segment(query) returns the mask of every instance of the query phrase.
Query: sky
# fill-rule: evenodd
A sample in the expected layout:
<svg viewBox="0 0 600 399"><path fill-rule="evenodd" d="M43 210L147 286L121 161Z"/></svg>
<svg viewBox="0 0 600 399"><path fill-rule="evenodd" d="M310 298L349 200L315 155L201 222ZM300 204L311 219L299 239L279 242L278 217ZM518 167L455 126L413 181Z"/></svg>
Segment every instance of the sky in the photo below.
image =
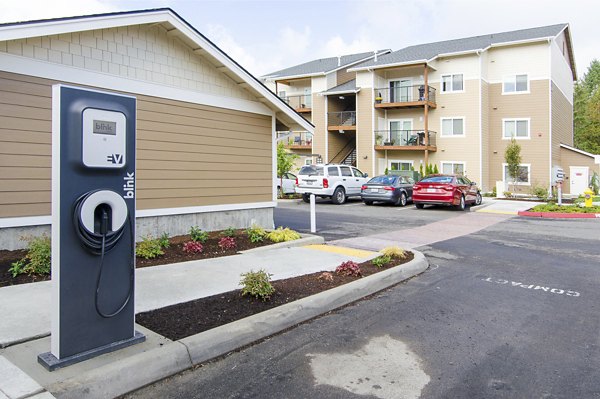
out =
<svg viewBox="0 0 600 399"><path fill-rule="evenodd" d="M273 1L239 0L0 0L0 23L108 12L167 7L171 8L254 75L259 76L315 59L388 48L395 50L411 45L562 23L570 23L578 76L582 77L593 59L600 59L600 1L596 0L423 0L348 0L344 1L324 0L285 0Z"/></svg>

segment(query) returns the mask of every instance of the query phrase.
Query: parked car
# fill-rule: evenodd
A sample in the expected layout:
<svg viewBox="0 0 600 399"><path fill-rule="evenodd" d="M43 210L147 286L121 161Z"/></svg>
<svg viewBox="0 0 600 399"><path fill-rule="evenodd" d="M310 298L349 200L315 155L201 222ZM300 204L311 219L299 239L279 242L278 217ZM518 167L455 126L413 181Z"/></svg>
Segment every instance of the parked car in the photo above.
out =
<svg viewBox="0 0 600 399"><path fill-rule="evenodd" d="M418 209L422 209L426 204L456 206L463 211L467 205L479 205L482 201L482 196L475 182L471 182L468 178L458 175L435 174L426 176L414 185L413 190L413 202Z"/></svg>
<svg viewBox="0 0 600 399"><path fill-rule="evenodd" d="M384 202L391 203L398 206L405 206L408 201L412 201L412 196L414 180L408 177L403 176L385 175L374 177L361 187L361 198L366 205L371 205L375 202Z"/></svg>
<svg viewBox="0 0 600 399"><path fill-rule="evenodd" d="M348 197L359 197L361 194L361 186L367 182L368 175L356 168L351 166L340 164L316 164L303 166L300 170L297 177L296 192L301 194L304 201L309 202L310 198L310 194L323 198L331 198L332 203L337 204L343 204Z"/></svg>
<svg viewBox="0 0 600 399"><path fill-rule="evenodd" d="M281 176L275 177L275 183L278 192L283 192L283 194L295 194L296 175L290 173L286 173Z"/></svg>

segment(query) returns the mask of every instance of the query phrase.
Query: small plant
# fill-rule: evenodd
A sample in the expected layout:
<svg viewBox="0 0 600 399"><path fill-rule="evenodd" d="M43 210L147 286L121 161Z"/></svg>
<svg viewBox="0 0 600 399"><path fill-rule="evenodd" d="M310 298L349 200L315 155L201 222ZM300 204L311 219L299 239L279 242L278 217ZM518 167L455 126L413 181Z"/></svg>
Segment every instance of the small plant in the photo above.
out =
<svg viewBox="0 0 600 399"><path fill-rule="evenodd" d="M237 245L235 238L231 237L223 237L219 240L218 244L219 246L222 250L226 250L235 249Z"/></svg>
<svg viewBox="0 0 600 399"><path fill-rule="evenodd" d="M548 190L542 186L540 186L534 185L531 190L532 195L538 198L543 201L546 201L548 198Z"/></svg>
<svg viewBox="0 0 600 399"><path fill-rule="evenodd" d="M34 274L45 275L50 274L51 266L51 242L49 237L45 234L37 237L21 237L21 240L28 242L27 253L24 258L12 264L9 270L11 273L13 278L20 274Z"/></svg>
<svg viewBox="0 0 600 399"><path fill-rule="evenodd" d="M495 185L492 190L492 195L493 197L497 197L497 189Z"/></svg>
<svg viewBox="0 0 600 399"><path fill-rule="evenodd" d="M323 272L316 278L320 281L333 282L334 278L332 273L328 272Z"/></svg>
<svg viewBox="0 0 600 399"><path fill-rule="evenodd" d="M503 194L505 198L512 198L513 196L513 194L509 191L504 191Z"/></svg>
<svg viewBox="0 0 600 399"><path fill-rule="evenodd" d="M188 241L183 244L183 251L189 254L195 254L202 253L203 251L203 247L202 243L194 241Z"/></svg>
<svg viewBox="0 0 600 399"><path fill-rule="evenodd" d="M279 242L283 242L295 240L300 238L300 234L295 231L287 228L280 227L272 231L267 234L267 238L273 242L277 243Z"/></svg>
<svg viewBox="0 0 600 399"><path fill-rule="evenodd" d="M136 256L146 259L152 259L164 254L161 244L160 239L155 239L150 236L147 236L142 239L142 241L137 243L135 251Z"/></svg>
<svg viewBox="0 0 600 399"><path fill-rule="evenodd" d="M360 271L360 267L356 262L350 261L346 261L348 262L344 262L337 267L335 271L338 274L346 276L354 276L358 277L362 276L361 269Z"/></svg>
<svg viewBox="0 0 600 399"><path fill-rule="evenodd" d="M406 251L403 249L397 246L391 246L383 249L379 252L384 256L387 256L391 258L406 258Z"/></svg>
<svg viewBox="0 0 600 399"><path fill-rule="evenodd" d="M162 249L166 249L170 247L170 243L168 234L169 233L165 232L159 237L159 243Z"/></svg>
<svg viewBox="0 0 600 399"><path fill-rule="evenodd" d="M385 255L381 255L371 261L373 265L379 268L381 268L391 262L391 256Z"/></svg>
<svg viewBox="0 0 600 399"><path fill-rule="evenodd" d="M196 242L205 243L208 239L208 232L204 231L197 226L192 226L190 230L190 236L191 240Z"/></svg>
<svg viewBox="0 0 600 399"><path fill-rule="evenodd" d="M249 272L241 274L242 279L239 284L243 287L241 291L242 295L249 295L256 298L261 299L264 301L268 300L275 290L270 281L272 275L261 269L255 272L252 270Z"/></svg>
<svg viewBox="0 0 600 399"><path fill-rule="evenodd" d="M236 234L236 230L235 228L230 226L228 228L221 232L221 235L225 237L234 237Z"/></svg>
<svg viewBox="0 0 600 399"><path fill-rule="evenodd" d="M264 229L259 226L255 225L253 225L245 231L249 239L252 243L256 243L261 242L263 241L266 235L266 233Z"/></svg>

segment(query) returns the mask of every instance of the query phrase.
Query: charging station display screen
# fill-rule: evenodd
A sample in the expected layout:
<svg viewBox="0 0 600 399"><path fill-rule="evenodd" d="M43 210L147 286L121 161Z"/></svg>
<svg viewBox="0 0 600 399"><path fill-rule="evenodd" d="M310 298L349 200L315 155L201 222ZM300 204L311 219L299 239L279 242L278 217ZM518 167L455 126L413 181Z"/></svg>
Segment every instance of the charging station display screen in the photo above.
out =
<svg viewBox="0 0 600 399"><path fill-rule="evenodd" d="M93 134L115 135L117 134L117 123L111 121L93 120Z"/></svg>

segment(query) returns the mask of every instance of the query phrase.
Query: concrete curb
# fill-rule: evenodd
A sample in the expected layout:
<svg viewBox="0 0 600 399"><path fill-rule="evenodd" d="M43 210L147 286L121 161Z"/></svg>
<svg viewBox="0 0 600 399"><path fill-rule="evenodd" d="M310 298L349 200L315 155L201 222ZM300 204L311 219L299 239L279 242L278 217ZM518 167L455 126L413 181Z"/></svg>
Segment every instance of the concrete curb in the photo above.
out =
<svg viewBox="0 0 600 399"><path fill-rule="evenodd" d="M325 241L323 237L315 235L307 234L301 234L301 238L296 240L277 243L255 248L237 252L241 254L257 252L265 251L283 248L287 248L304 246L318 244L323 244Z"/></svg>
<svg viewBox="0 0 600 399"><path fill-rule="evenodd" d="M523 211L519 211L518 214L519 216L541 218L553 218L584 219L582 218L591 219L600 219L600 213L569 213L547 212L537 212Z"/></svg>
<svg viewBox="0 0 600 399"><path fill-rule="evenodd" d="M243 319L211 330L200 333L143 353L97 368L92 371L47 387L48 390L59 398L100 398L113 397L124 394L197 365L284 330L288 328L387 288L421 273L430 265L424 255L420 252L412 250L415 256L413 260L407 263L320 293Z"/></svg>

